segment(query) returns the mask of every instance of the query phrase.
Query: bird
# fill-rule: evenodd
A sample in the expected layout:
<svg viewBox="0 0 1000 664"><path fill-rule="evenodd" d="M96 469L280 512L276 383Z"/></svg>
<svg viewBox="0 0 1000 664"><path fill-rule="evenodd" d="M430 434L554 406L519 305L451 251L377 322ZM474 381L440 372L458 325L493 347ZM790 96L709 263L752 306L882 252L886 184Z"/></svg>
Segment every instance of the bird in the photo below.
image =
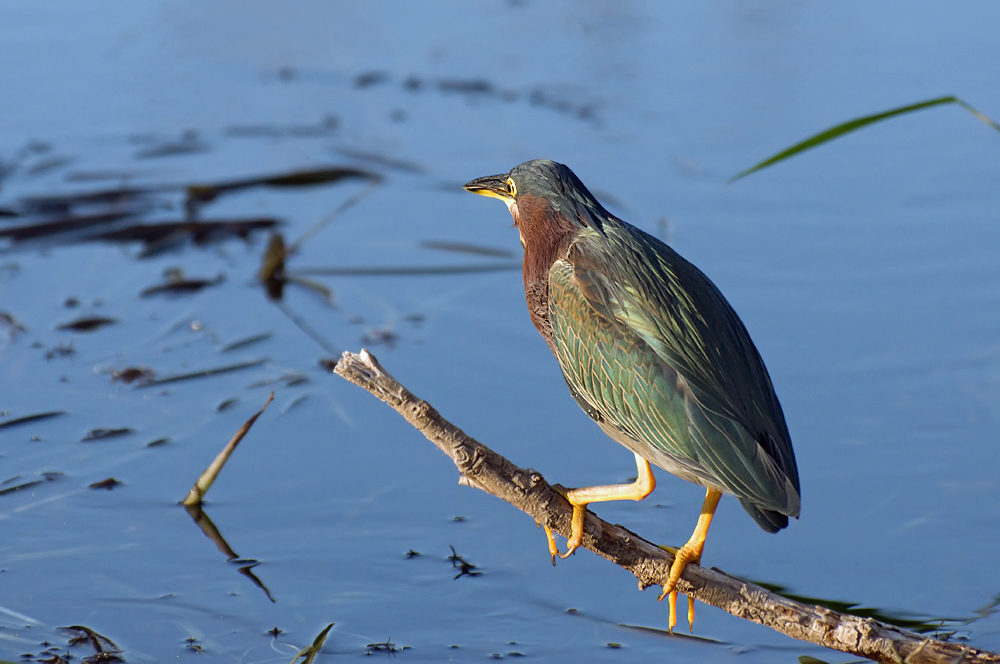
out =
<svg viewBox="0 0 1000 664"><path fill-rule="evenodd" d="M634 453L639 474L633 483L568 489L563 493L573 508L567 550L560 554L550 527L545 527L551 559L568 557L582 544L585 513L590 503L617 500L642 500L657 486L650 464L707 489L695 530L683 548L671 548L675 557L659 598L669 597L671 632L676 623L677 583L687 563L700 563L710 523L723 493L735 496L761 529L774 534L800 515L800 487L796 462L784 414L760 354L740 318L711 279L664 242L608 212L566 165L540 158L520 164L507 173L477 178L463 185L470 192L499 199L508 205L523 248L523 279L529 317L556 358L572 397L609 437ZM693 623L694 603L688 597L688 621Z"/></svg>

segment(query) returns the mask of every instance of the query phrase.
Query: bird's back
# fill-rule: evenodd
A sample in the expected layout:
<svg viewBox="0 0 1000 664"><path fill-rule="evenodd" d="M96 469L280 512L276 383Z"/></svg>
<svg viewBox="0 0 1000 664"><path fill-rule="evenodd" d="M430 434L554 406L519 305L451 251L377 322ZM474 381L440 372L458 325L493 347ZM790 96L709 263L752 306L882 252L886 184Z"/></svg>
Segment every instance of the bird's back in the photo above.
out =
<svg viewBox="0 0 1000 664"><path fill-rule="evenodd" d="M684 479L736 495L762 528L773 532L787 525L787 517L799 514L799 483L795 460L784 416L764 364L747 331L723 295L703 273L661 241L609 215L598 228L582 228L549 271L549 313L557 357L576 401L616 440L653 463Z"/></svg>

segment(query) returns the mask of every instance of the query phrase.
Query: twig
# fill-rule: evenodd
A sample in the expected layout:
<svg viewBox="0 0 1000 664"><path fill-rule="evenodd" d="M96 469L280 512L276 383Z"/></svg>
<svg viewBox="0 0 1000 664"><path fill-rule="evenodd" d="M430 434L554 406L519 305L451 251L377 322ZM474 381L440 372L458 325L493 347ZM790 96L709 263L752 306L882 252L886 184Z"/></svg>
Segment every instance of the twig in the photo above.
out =
<svg viewBox="0 0 1000 664"><path fill-rule="evenodd" d="M975 664L1000 661L1000 654L976 649L961 644L940 641L869 618L858 617L796 602L718 570L692 565L686 567L677 588L682 593L739 617L771 628L792 638L885 663L900 664ZM564 536L569 536L572 509L567 500L536 471L522 469L475 440L444 419L430 404L416 397L387 373L366 349L359 354L345 352L334 372L387 403L452 459L462 475L460 484L479 488L507 502ZM607 523L588 511L586 517L583 547L631 572L638 579L640 589L665 583L674 556L623 527Z"/></svg>

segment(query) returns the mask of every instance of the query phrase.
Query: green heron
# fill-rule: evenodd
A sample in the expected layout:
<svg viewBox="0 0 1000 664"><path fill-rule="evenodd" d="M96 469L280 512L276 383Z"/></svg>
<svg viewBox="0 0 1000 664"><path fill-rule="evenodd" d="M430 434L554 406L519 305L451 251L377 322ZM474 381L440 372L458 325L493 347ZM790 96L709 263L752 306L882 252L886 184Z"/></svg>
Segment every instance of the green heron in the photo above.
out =
<svg viewBox="0 0 1000 664"><path fill-rule="evenodd" d="M735 495L749 514L767 532L777 532L800 513L800 491L796 463L783 413L765 366L743 323L715 285L699 270L663 242L608 213L568 167L548 160L531 160L505 174L478 178L463 186L468 191L502 200L509 207L524 250L523 277L530 318L556 357L574 400L610 437L634 453L639 473L635 483L571 489L564 494L573 507L571 535L563 559L573 553L582 541L585 511L590 502L644 499L656 486L650 463L708 490L691 539L678 550L660 599L670 596L670 628L676 624L676 584L686 564L700 561L708 528L723 492ZM559 551L549 527L545 527L553 563ZM693 601L689 598L688 620L693 620Z"/></svg>

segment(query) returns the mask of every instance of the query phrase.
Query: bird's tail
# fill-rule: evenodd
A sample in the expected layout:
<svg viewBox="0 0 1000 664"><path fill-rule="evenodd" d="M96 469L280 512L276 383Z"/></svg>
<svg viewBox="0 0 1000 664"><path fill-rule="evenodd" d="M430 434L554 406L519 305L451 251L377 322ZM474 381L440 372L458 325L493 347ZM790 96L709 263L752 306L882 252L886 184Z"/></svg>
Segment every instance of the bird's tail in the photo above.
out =
<svg viewBox="0 0 1000 664"><path fill-rule="evenodd" d="M752 503L744 499L739 499L744 508L762 529L770 533L775 533L787 526L789 522L787 515L774 511L761 509Z"/></svg>

